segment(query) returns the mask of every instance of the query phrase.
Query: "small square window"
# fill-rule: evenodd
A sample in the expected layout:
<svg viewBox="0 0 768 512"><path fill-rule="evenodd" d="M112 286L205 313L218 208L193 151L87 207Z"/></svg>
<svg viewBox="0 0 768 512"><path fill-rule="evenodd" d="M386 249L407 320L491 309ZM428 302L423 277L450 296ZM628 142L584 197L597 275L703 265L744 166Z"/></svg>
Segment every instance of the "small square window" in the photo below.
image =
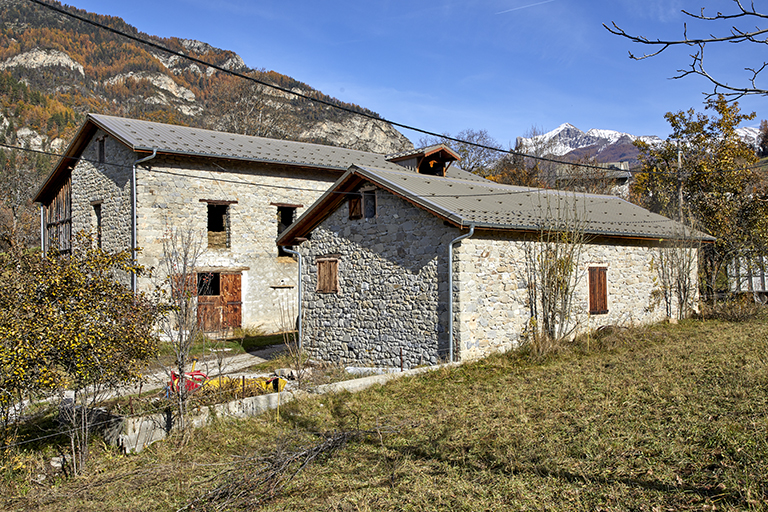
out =
<svg viewBox="0 0 768 512"><path fill-rule="evenodd" d="M318 274L317 287L317 293L339 293L338 270L338 264L339 260L335 258L328 258L326 259L319 259L316 261Z"/></svg>
<svg viewBox="0 0 768 512"><path fill-rule="evenodd" d="M197 274L197 292L198 296L216 296L220 295L220 274L217 272L202 272Z"/></svg>

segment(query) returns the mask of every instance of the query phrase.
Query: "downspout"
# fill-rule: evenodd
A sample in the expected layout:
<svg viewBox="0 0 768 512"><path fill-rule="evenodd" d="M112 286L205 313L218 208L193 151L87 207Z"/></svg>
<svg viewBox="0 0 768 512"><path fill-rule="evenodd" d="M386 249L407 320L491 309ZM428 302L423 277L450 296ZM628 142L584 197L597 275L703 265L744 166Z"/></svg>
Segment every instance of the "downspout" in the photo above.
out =
<svg viewBox="0 0 768 512"><path fill-rule="evenodd" d="M472 236L474 233L475 226L473 222L469 226L469 232L454 239L449 243L448 260L448 281L449 295L448 299L449 319L448 323L449 343L449 362L454 362L454 344L453 321L454 314L453 309L454 300L453 299L453 248L454 244Z"/></svg>
<svg viewBox="0 0 768 512"><path fill-rule="evenodd" d="M157 149L153 149L152 154L148 156L135 161L132 167L132 189L131 193L132 197L132 232L131 230L132 260L133 264L135 265L137 261L137 199L136 176L136 167L137 165L152 159L156 157ZM132 273L131 284L132 290L135 294L137 291L137 276L135 272Z"/></svg>
<svg viewBox="0 0 768 512"><path fill-rule="evenodd" d="M283 251L298 257L298 277L297 282L298 304L298 346L300 352L303 349L302 340L302 270L302 257L300 253L286 247L282 247Z"/></svg>
<svg viewBox="0 0 768 512"><path fill-rule="evenodd" d="M41 202L40 209L40 235L41 251L43 255L47 255L47 249L45 245L45 227L44 206Z"/></svg>

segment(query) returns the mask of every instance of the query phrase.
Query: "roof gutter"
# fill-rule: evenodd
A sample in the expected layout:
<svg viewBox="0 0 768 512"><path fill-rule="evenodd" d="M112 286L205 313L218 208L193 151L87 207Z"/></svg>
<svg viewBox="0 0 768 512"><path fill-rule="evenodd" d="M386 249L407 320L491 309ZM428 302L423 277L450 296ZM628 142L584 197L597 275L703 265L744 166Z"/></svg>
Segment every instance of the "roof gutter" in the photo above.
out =
<svg viewBox="0 0 768 512"><path fill-rule="evenodd" d="M467 238L471 237L474 233L475 225L473 223L469 225L469 232L454 239L449 243L448 260L448 305L449 319L448 323L449 343L449 362L454 362L454 344L453 321L454 314L453 309L454 302L453 297L453 245Z"/></svg>
<svg viewBox="0 0 768 512"><path fill-rule="evenodd" d="M152 155L136 160L132 166L131 193L132 206L131 204L132 222L131 238L132 254L132 261L135 266L137 262L137 198L136 175L136 167L140 164L155 158L157 154L157 149L152 148ZM137 273L134 271L131 278L131 285L134 295L137 291Z"/></svg>

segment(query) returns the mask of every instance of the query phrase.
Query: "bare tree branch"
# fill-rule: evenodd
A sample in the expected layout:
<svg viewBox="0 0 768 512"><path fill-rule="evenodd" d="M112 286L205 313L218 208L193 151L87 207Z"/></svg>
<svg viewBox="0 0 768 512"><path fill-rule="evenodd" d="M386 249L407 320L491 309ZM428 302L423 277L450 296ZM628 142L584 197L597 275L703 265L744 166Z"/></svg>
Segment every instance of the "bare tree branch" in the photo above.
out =
<svg viewBox="0 0 768 512"><path fill-rule="evenodd" d="M677 70L678 74L671 78L678 79L691 75L699 75L711 82L714 87L713 92L707 94L707 99L721 94L731 101L747 95L768 95L768 89L758 86L757 81L762 71L768 66L768 61L758 66L744 68L751 75L747 80L749 86L733 86L713 76L704 67L704 48L707 43L739 43L746 42L760 44L768 44L768 28L755 27L754 30L745 30L733 25L728 34L720 35L711 34L707 37L692 38L688 36L688 26L684 23L682 39L650 39L644 36L630 34L612 21L610 26L602 24L610 33L626 38L632 42L659 48L655 51L637 56L629 51L629 57L634 60L642 60L659 55L671 47L682 46L690 46L698 48L690 57L692 58L689 68ZM683 10L681 12L693 19L703 21L711 21L741 19L754 19L763 20L768 19L768 13L758 12L753 2L746 9L741 0L733 0L737 7L737 12L729 14L718 13L712 17L704 14L705 8L701 8L700 15Z"/></svg>

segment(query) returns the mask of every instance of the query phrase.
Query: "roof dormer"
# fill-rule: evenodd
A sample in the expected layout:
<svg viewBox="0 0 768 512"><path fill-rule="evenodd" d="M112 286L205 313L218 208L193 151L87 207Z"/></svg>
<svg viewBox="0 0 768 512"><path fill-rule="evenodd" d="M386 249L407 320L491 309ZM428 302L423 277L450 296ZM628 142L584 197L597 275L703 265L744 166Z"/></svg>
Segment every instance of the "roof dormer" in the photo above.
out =
<svg viewBox="0 0 768 512"><path fill-rule="evenodd" d="M386 159L401 166L409 169L420 174L440 176L445 176L445 170L452 162L460 160L460 156L443 143L422 148L415 149L410 151L387 155Z"/></svg>

